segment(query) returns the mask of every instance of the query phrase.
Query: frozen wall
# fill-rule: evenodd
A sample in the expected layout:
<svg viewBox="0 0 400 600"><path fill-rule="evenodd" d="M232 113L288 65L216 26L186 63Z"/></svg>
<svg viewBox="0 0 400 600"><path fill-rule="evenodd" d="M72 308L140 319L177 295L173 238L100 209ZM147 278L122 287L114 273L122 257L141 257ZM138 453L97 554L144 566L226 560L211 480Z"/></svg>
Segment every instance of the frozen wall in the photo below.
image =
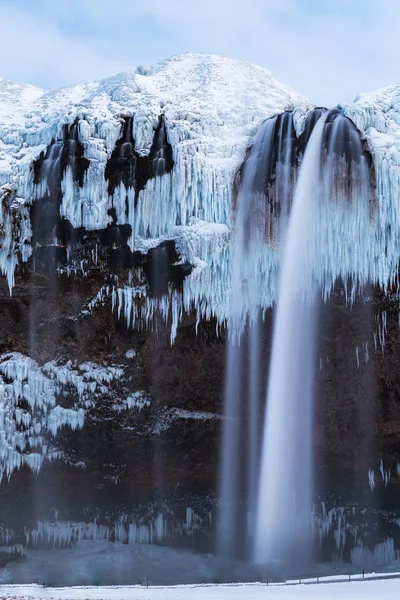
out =
<svg viewBox="0 0 400 600"><path fill-rule="evenodd" d="M182 259L194 267L183 283L183 300L171 292L144 309L139 320L147 322L161 302L163 313L175 320L183 312L195 308L199 319L214 316L220 324L227 320L230 305L231 241L238 176L248 148L262 123L269 118L293 109L290 119L277 120L280 137L297 135L300 158L312 126L309 103L297 93L273 79L268 71L246 63L214 55L184 54L149 68L140 68L133 74L124 73L102 81L46 92L23 85L12 98L12 83L2 80L0 84L0 181L4 196L12 192L19 225L14 228L4 208L0 265L12 291L17 264L27 260L32 252L30 210L31 204L50 196L59 198L55 220L63 218L75 230L82 227L89 231L103 230L112 225L127 227L129 251L145 253L167 239L174 241ZM353 121L366 141L373 158L376 193L369 209L334 201L319 208L323 226L312 250L320 254L320 262L311 274L322 286L327 296L338 277L352 282L352 295L369 280L385 288L397 281L400 223L397 205L400 165L400 121L398 109L399 87L393 86L368 95L361 95L353 104L343 107L343 114ZM280 237L271 220L273 236L260 264L262 285L260 295L243 308L245 314L255 302L265 309L275 301L277 272L280 259ZM282 186L291 185L296 172L280 173L279 164L275 176L282 182L271 195L273 204L278 204ZM118 291L124 311L129 310L130 285L125 281ZM52 158L61 161L58 183L53 180L56 172L47 162ZM132 325L138 322L133 312L129 320Z"/></svg>

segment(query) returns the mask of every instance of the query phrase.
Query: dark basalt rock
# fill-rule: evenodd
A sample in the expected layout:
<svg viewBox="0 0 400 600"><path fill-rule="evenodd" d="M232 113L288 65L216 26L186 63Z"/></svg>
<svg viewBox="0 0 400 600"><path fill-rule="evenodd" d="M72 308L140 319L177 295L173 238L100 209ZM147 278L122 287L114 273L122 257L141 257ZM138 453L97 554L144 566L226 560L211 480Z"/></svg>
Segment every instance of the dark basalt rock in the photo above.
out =
<svg viewBox="0 0 400 600"><path fill-rule="evenodd" d="M56 290L51 279L29 272L29 279L18 274L13 296L9 297L4 279L0 280L0 351L30 353L30 336L35 338L35 359L43 363L57 356L72 360L124 365L126 379L116 383L111 396L88 410L83 430L63 429L51 443L61 454L61 460L44 465L38 477L25 468L0 484L0 523L19 532L17 541L24 543L24 529L36 528L36 521L53 521L56 510L60 520L91 521L111 525L120 515L132 511L140 517L146 514L150 506L192 507L200 512L215 509L218 471L220 422L223 406L225 333L216 334L216 322L200 322L196 336L196 315L185 316L179 328L175 344L171 348L169 328L159 316L153 331L127 329L124 318L112 313L110 297L87 314L84 310L88 300L96 295L109 273L106 263L103 271L92 269L58 277ZM398 333L398 305L374 289L368 291L368 301L357 300L353 307L348 306L339 285L330 300L320 306L316 376L315 424L315 462L318 497L328 508L342 505L347 522L357 525L365 545L371 548L389 535L399 541L393 520L397 518L400 486L395 474L400 457L400 377L397 366L400 355L400 339ZM150 398L150 405L141 411L114 412L111 408L112 394L121 394L121 385L126 388L125 395L143 389ZM203 421L178 418L160 428L170 410L178 409L212 412L217 419ZM272 311L268 311L264 328L261 362L267 375L271 347ZM373 335L378 327L375 317L378 309L387 313L386 346L375 351ZM392 471L392 479L386 488L378 473L380 456ZM323 543L319 556L330 560L336 548L332 534ZM210 551L213 547L206 527L197 546ZM376 489L371 493L368 484L368 468L376 469ZM173 244L166 244L161 251L172 262L177 258ZM81 239L83 257L92 253L88 238ZM353 541L351 534L343 549L343 559L348 558ZM246 447L247 426L244 415L241 446ZM134 362L127 359L124 354L134 347L136 354ZM150 261L157 263L159 250L154 249ZM368 363L362 346L366 341L369 345ZM355 353L357 344L360 348L358 369ZM64 404L74 400L62 399Z"/></svg>
<svg viewBox="0 0 400 600"><path fill-rule="evenodd" d="M143 262L143 269L150 286L150 289L153 296L160 297L168 292L168 284L173 282L175 289L181 289L184 278L190 274L192 270L192 266L186 261L182 263L176 250L174 241L167 241L162 243L155 248L149 250Z"/></svg>
<svg viewBox="0 0 400 600"><path fill-rule="evenodd" d="M296 166L296 155L297 141L296 134L293 123L293 114L290 110L269 119L262 126L269 125L267 132L268 139L260 147L259 152L254 162L258 165L254 171L254 175L252 188L254 192L266 195L268 199L271 205L273 201L270 197L271 188L274 184L276 179L276 172L278 163L282 163L288 160L292 166ZM243 180L243 170L246 165L246 160L240 170L240 180ZM250 153L249 150L245 159L248 159Z"/></svg>
<svg viewBox="0 0 400 600"><path fill-rule="evenodd" d="M368 201L372 217L375 205L376 183L375 171L372 157L365 142L353 122L343 114L340 108L330 109L319 107L309 112L305 123L303 133L297 139L293 121L293 112L287 111L264 122L252 147L247 150L245 160L235 177L235 204L239 189L246 179L246 174L251 173L251 192L255 195L248 208L248 236L253 228L264 227L266 239L272 242L275 236L279 236L281 217L288 218L299 169L308 143L315 126L321 116L327 113L324 128L322 145L321 166L327 188L332 189L332 199L341 203L343 197L353 198L355 190L366 174L363 169L366 164L369 170L370 188Z"/></svg>
<svg viewBox="0 0 400 600"><path fill-rule="evenodd" d="M167 139L164 117L160 114L159 123L155 131L152 145L148 156L143 156L139 155L135 148L135 142L133 136L133 125L134 117L128 117L124 119L123 132L121 137L117 142L114 150L106 166L105 177L108 182L108 189L111 196L122 181L126 188L135 188L135 202L140 191L143 190L148 180L172 171L173 165L172 148Z"/></svg>
<svg viewBox="0 0 400 600"><path fill-rule="evenodd" d="M42 153L38 160L33 163L33 181L35 185L45 184L46 188L43 192L42 197L38 197L32 204L31 211L31 222L33 226L33 244L49 242L54 234L54 227L59 218L62 195L61 184L66 168L71 167L73 178L82 188L85 174L89 166L89 160L84 157L84 149L82 144L79 140L78 130L79 124L76 120L71 126L65 125L63 129L63 138L52 142L45 153Z"/></svg>
<svg viewBox="0 0 400 600"><path fill-rule="evenodd" d="M140 282L142 272L149 287L149 294L158 297L168 293L168 289L171 284L174 289L181 290L183 281L192 272L192 265L186 261L182 261L177 251L173 240L164 241L144 254L138 251L132 252L128 244L131 233L131 225L109 225L106 229L89 231L82 228L74 229L68 220L59 217L54 230L58 240L58 244L37 246L34 250L28 264L30 269L36 274L49 276L57 271L69 274L72 278L79 272L100 271L106 276L122 274L131 268L136 274L137 282ZM26 271L26 266L21 269Z"/></svg>
<svg viewBox="0 0 400 600"><path fill-rule="evenodd" d="M339 108L329 110L324 126L323 147L326 152L334 155L343 156L349 165L352 161L359 163L361 156L366 156L360 137L360 134L353 122L347 117L343 115Z"/></svg>

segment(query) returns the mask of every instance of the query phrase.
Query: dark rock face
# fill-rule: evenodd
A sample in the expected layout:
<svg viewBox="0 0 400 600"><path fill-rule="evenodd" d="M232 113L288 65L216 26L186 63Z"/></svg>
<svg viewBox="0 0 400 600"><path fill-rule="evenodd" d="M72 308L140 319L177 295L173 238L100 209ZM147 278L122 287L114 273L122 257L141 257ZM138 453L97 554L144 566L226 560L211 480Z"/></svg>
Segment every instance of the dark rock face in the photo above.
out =
<svg viewBox="0 0 400 600"><path fill-rule="evenodd" d="M93 271L84 276L59 275L55 293L48 275L41 273L20 276L11 299L2 280L0 310L1 327L0 352L30 353L30 328L34 325L35 346L33 356L40 363L59 357L71 360L123 365L125 371L124 380L113 382L110 395L88 409L83 430L63 429L51 444L61 453L61 460L45 464L37 476L25 468L1 483L0 507L3 528L15 529L15 542L25 542L24 529L35 529L37 521L54 521L56 513L59 520L89 522L95 518L101 523L111 526L120 514L130 514L132 519L151 518L151 514L166 505L175 507L174 519L183 518L185 505L204 515L214 508L218 474L220 418L222 412L225 354L225 333L216 334L215 323L200 323L196 336L195 317L183 318L175 344L171 348L168 327L158 315L154 332L132 330L111 311L110 298L87 314L84 310L90 297L95 296L105 274ZM320 308L316 378L315 423L315 457L318 511L322 500L328 508L343 507L346 526L350 534L353 524L359 527L364 543L373 547L387 536L398 538L394 520L398 503L397 463L400 459L400 379L397 367L400 351L398 327L398 305L372 289L368 303L358 299L353 307L347 306L339 285L336 295ZM141 411L115 412L112 408L113 397L120 397L143 389L152 402ZM267 377L270 349L272 313L266 319L262 363ZM197 547L212 549L209 526L205 524ZM330 537L322 544L322 557L329 559L337 550ZM185 419L181 411L198 411L214 414L215 418ZM386 487L379 472L381 457L386 471L390 468L392 476ZM339 552L344 559L350 559L351 535ZM379 326L383 335L382 315L386 310L385 345L379 344ZM368 484L368 471L375 469L376 488L372 493ZM135 360L126 358L126 353L134 348ZM64 405L69 406L72 398L63 398ZM378 339L375 351L374 333ZM243 421L243 437L247 429ZM32 321L32 306L36 317Z"/></svg>
<svg viewBox="0 0 400 600"><path fill-rule="evenodd" d="M252 147L248 149L245 160L237 175L235 185L237 194L243 184L251 177L251 186L247 191L253 199L248 211L247 238L252 230L265 230L265 239L273 244L279 239L282 221L288 220L299 171L308 142L316 124L322 115L326 115L324 124L321 159L321 169L323 185L337 204L344 207L344 198L350 205L357 197L357 191L368 170L365 186L370 188L369 208L372 216L375 206L375 191L376 185L374 165L365 141L361 139L360 134L353 122L338 109L315 108L307 115L302 133L298 138L295 131L293 112L287 111L265 121L261 127Z"/></svg>
<svg viewBox="0 0 400 600"><path fill-rule="evenodd" d="M68 166L71 170L73 180L82 188L85 174L89 166L89 160L84 157L84 148L79 139L78 129L79 125L76 121L71 126L65 125L63 129L63 139L51 143L46 152L42 154L33 166L34 177L33 183L41 188L31 209L31 222L33 226L33 244L48 242L54 234L55 225L60 219L60 208L62 201L62 195L61 182Z"/></svg>
<svg viewBox="0 0 400 600"><path fill-rule="evenodd" d="M186 504L195 502L199 509L212 507L207 498L215 490L219 423L218 416L221 410L224 354L224 338L216 336L214 324L201 324L196 337L194 318L187 318L181 326L179 338L174 346L170 346L170 333L161 318L157 318L157 333L129 330L123 318L119 321L111 311L110 301L94 309L91 315L81 315L88 298L96 294L102 277L94 273L86 277L60 276L56 295L50 288L48 276L36 274L29 285L17 284L13 298L9 298L3 281L0 319L9 325L1 331L0 349L3 353L14 351L29 353L32 303L35 308L35 358L42 363L57 356L67 359L122 365L125 371L124 383L116 382L111 391L117 396L124 396L139 389L144 390L151 400L151 405L140 412L134 410L117 413L112 409L110 397L87 411L84 429L75 431L65 428L54 441L58 450L62 450L62 461L45 464L37 477L26 468L14 473L9 482L2 480L0 505L3 526L17 531L15 543L24 542L24 529L35 528L37 520L54 520L54 510L61 520L88 521L99 515L100 522L107 523L125 512L145 517L150 505L162 504L167 500L179 506L177 513L184 513ZM186 411L194 410L215 413L217 418L204 421L179 417L179 410ZM134 348L135 360L127 359L125 353ZM67 398L62 402L68 407L73 398ZM55 311L59 318L56 325L53 317Z"/></svg>
<svg viewBox="0 0 400 600"><path fill-rule="evenodd" d="M299 138L298 147L299 155L303 156L309 139L316 124L322 115L326 113L328 109L324 107L317 107L313 110L309 112L311 113L307 116L304 126L304 130Z"/></svg>

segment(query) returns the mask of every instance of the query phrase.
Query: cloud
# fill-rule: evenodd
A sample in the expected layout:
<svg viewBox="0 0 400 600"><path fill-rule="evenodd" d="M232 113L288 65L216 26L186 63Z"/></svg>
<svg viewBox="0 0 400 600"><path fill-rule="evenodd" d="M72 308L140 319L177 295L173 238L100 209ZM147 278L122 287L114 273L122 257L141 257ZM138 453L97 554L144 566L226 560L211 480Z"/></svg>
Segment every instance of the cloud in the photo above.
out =
<svg viewBox="0 0 400 600"><path fill-rule="evenodd" d="M76 39L54 28L44 21L20 10L7 6L1 5L1 31L2 51L0 55L0 75L9 79L26 81L40 87L55 87L87 79L100 78L122 69L123 61L108 60L106 56L101 56L86 43L84 39Z"/></svg>
<svg viewBox="0 0 400 600"><path fill-rule="evenodd" d="M119 0L118 4L103 0L71 0L64 2L49 0L0 0L2 27L2 47L9 50L0 57L0 75L14 79L21 79L46 87L99 78L124 70L133 70L140 63L152 64L173 54L190 51L223 53L268 67L277 78L296 88L317 104L331 105L341 101L350 101L359 92L397 81L397 36L400 24L400 6L393 0L383 0L378 4L372 0L282 0L278 3L270 0L248 0L246 7L240 0L204 0L195 3L182 0L153 0L147 3L137 0Z"/></svg>

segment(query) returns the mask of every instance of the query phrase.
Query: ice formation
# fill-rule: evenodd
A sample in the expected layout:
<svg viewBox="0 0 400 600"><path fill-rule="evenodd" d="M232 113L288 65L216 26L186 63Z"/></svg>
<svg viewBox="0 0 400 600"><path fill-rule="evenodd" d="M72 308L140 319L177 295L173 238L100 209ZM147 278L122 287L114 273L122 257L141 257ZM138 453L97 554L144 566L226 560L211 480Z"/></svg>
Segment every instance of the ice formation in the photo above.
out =
<svg viewBox="0 0 400 600"><path fill-rule="evenodd" d="M122 74L97 82L47 92L0 79L0 268L12 293L18 265L28 260L38 244L59 244L56 222L63 217L74 230L105 231L109 226L126 227L128 251L149 254L168 240L174 243L180 262L191 266L180 291L171 285L163 294L149 294L148 281L130 273L126 280L111 276L87 304L85 315L108 300L116 318L125 318L128 327L148 327L156 314L171 324L171 343L175 338L182 314L194 309L199 319L216 317L217 327L228 321L232 346L231 373L240 361L236 344L248 322L252 327L277 299L278 277L294 186L311 132L323 113L326 123L322 144L325 191L335 189L328 202L324 193L313 208L313 221L319 224L308 237L300 293L317 290L327 297L336 281L341 279L350 298L367 283L396 287L400 249L400 210L397 202L400 188L400 85L361 95L354 103L329 111L313 109L301 95L274 80L266 70L245 63L214 55L185 54L132 74ZM107 395L123 374L120 366L52 362L40 367L32 361L24 372L28 357L7 354L0 364L2 397L0 475L26 464L37 471L47 451L47 436L54 436L61 426L82 427L85 411ZM109 394L112 410L144 410L151 401L141 389L134 394ZM86 258L72 259L66 240L67 265L59 265L59 272L87 274ZM171 410L153 427L157 434L177 418L217 418ZM374 344L384 352L387 336L385 311L377 316ZM252 448L247 484L249 497L253 498L257 451ZM355 364L359 370L370 358L367 344L355 346ZM46 206L52 215L44 225L34 218ZM255 402L248 421L254 425L259 392L249 390ZM91 250L91 260L98 265L98 245ZM387 485L391 474L383 470L382 478ZM265 170L257 181L255 165ZM2 371L15 365L12 377ZM257 337L250 344L257 355ZM338 527L338 541L343 537L343 527ZM371 489L375 475L368 476ZM134 350L125 356L134 360ZM243 204L244 195L251 205Z"/></svg>
<svg viewBox="0 0 400 600"><path fill-rule="evenodd" d="M82 226L89 230L105 229L115 218L117 224L131 226L130 249L145 251L166 239L175 239L180 253L195 268L184 284L184 303L181 310L173 293L164 301L172 305L171 315L195 307L199 317L217 316L220 323L226 318L230 261L229 243L235 175L245 156L246 149L261 123L266 119L296 106L308 107L306 100L289 88L273 79L268 71L255 66L219 56L187 54L163 62L143 72L139 68L135 74L123 74L98 82L47 92L39 90L30 93L32 100L11 108L5 103L0 126L0 184L14 184L18 196L28 205L46 196L52 188L51 179L56 172L62 179L59 212L75 228ZM153 174L142 186L124 177L111 185L111 171L107 166L119 144L121 165L128 155L134 155L138 166L147 158L151 158ZM76 174L76 149L73 144L82 144L86 167L79 182ZM15 263L6 267L11 290ZM35 176L33 163L42 160L42 173ZM69 154L61 157L63 143L69 145ZM172 158L165 156L166 143L171 148ZM28 243L26 253L20 260L28 259L30 247ZM50 168L51 158L60 165ZM157 306L147 310L151 315ZM4 91L9 84L3 83Z"/></svg>
<svg viewBox="0 0 400 600"><path fill-rule="evenodd" d="M58 456L58 452L50 451L51 442L61 427L67 426L73 429L81 429L84 425L86 410L92 408L99 401L110 402L112 410L119 412L129 410L141 410L150 404L149 397L142 391L128 394L124 389L123 382L124 369L117 366L106 366L90 362L75 364L71 361L60 363L53 361L40 366L29 357L16 353L11 353L0 356L0 480L5 475L9 477L13 471L27 464L35 473L39 470L46 457L50 460Z"/></svg>
<svg viewBox="0 0 400 600"><path fill-rule="evenodd" d="M29 258L32 252L30 243L32 232L28 207L26 203L23 199L16 196L16 187L11 184L5 184L0 189L0 270L1 274L6 276L10 291L14 285L15 267L21 262L26 262Z"/></svg>
<svg viewBox="0 0 400 600"><path fill-rule="evenodd" d="M247 149L262 123L274 116L273 126L281 131L281 154L290 153L289 138L297 136L300 153L322 108L310 113L311 106L297 93L273 79L268 71L249 64L215 55L187 54L174 57L144 71L140 68L133 74L125 73L100 81L49 92L0 80L0 184L3 196L13 190L16 209L21 215L17 231L3 209L0 269L13 289L15 265L28 259L32 250L29 242L32 233L27 207L50 193L52 177L59 173L61 195L56 209L75 229L82 226L88 230L103 230L114 220L116 225L130 225L129 248L144 252L167 239L174 239L181 256L193 266L193 272L184 280L183 301L170 293L163 302L168 304L169 317L180 318L181 313L195 307L199 319L215 316L220 324L228 318L231 304L230 277L232 270L232 207L235 201L235 177L243 162ZM400 215L396 201L400 180L398 99L400 86L391 86L370 94L363 94L353 103L342 108L342 114L352 120L366 140L373 159L376 182L376 196L369 211L356 200L347 208L342 202L320 206L320 216L323 226L319 239L312 240L315 252L319 253L321 238L326 244L313 274L328 294L337 278L353 282L353 292L368 281L385 287L397 281L397 259L399 252ZM263 285L243 306L243 313L251 312L257 303L265 309L276 299L276 279L280 256L276 220L267 224L273 240L260 265ZM284 173L285 162L278 162L272 202L281 205L283 214L290 209L281 202L293 182L294 162ZM160 304L158 299L143 314L149 320ZM114 159L121 170L119 177L108 165ZM42 171L39 175L32 166L42 160ZM333 127L341 127L334 114L330 117ZM357 145L355 133L350 132L350 144Z"/></svg>
<svg viewBox="0 0 400 600"><path fill-rule="evenodd" d="M368 477L369 485L372 492L374 490L376 485L375 482L375 475L374 471L375 470L369 469L368 473Z"/></svg>
<svg viewBox="0 0 400 600"><path fill-rule="evenodd" d="M5 475L10 476L14 469L19 469L22 465L26 465L36 472L40 469L42 463L47 453L48 434L55 436L62 426L67 425L74 429L83 426L84 413L82 409L77 410L67 409L56 405L57 388L33 360L28 357L15 353L1 356L0 372L0 480Z"/></svg>
<svg viewBox="0 0 400 600"><path fill-rule="evenodd" d="M192 508L187 507L185 520L178 520L171 510L165 513L156 511L147 517L139 517L134 515L124 514L115 520L111 519L100 522L97 518L90 522L57 521L49 522L38 522L37 527L31 530L25 530L24 547L43 547L58 548L71 546L82 540L97 540L106 539L120 542L124 544L149 543L156 543L160 544L165 540L194 535L207 524L208 518L198 516ZM0 530L0 542L10 545L16 539L14 530L9 530L2 535Z"/></svg>

